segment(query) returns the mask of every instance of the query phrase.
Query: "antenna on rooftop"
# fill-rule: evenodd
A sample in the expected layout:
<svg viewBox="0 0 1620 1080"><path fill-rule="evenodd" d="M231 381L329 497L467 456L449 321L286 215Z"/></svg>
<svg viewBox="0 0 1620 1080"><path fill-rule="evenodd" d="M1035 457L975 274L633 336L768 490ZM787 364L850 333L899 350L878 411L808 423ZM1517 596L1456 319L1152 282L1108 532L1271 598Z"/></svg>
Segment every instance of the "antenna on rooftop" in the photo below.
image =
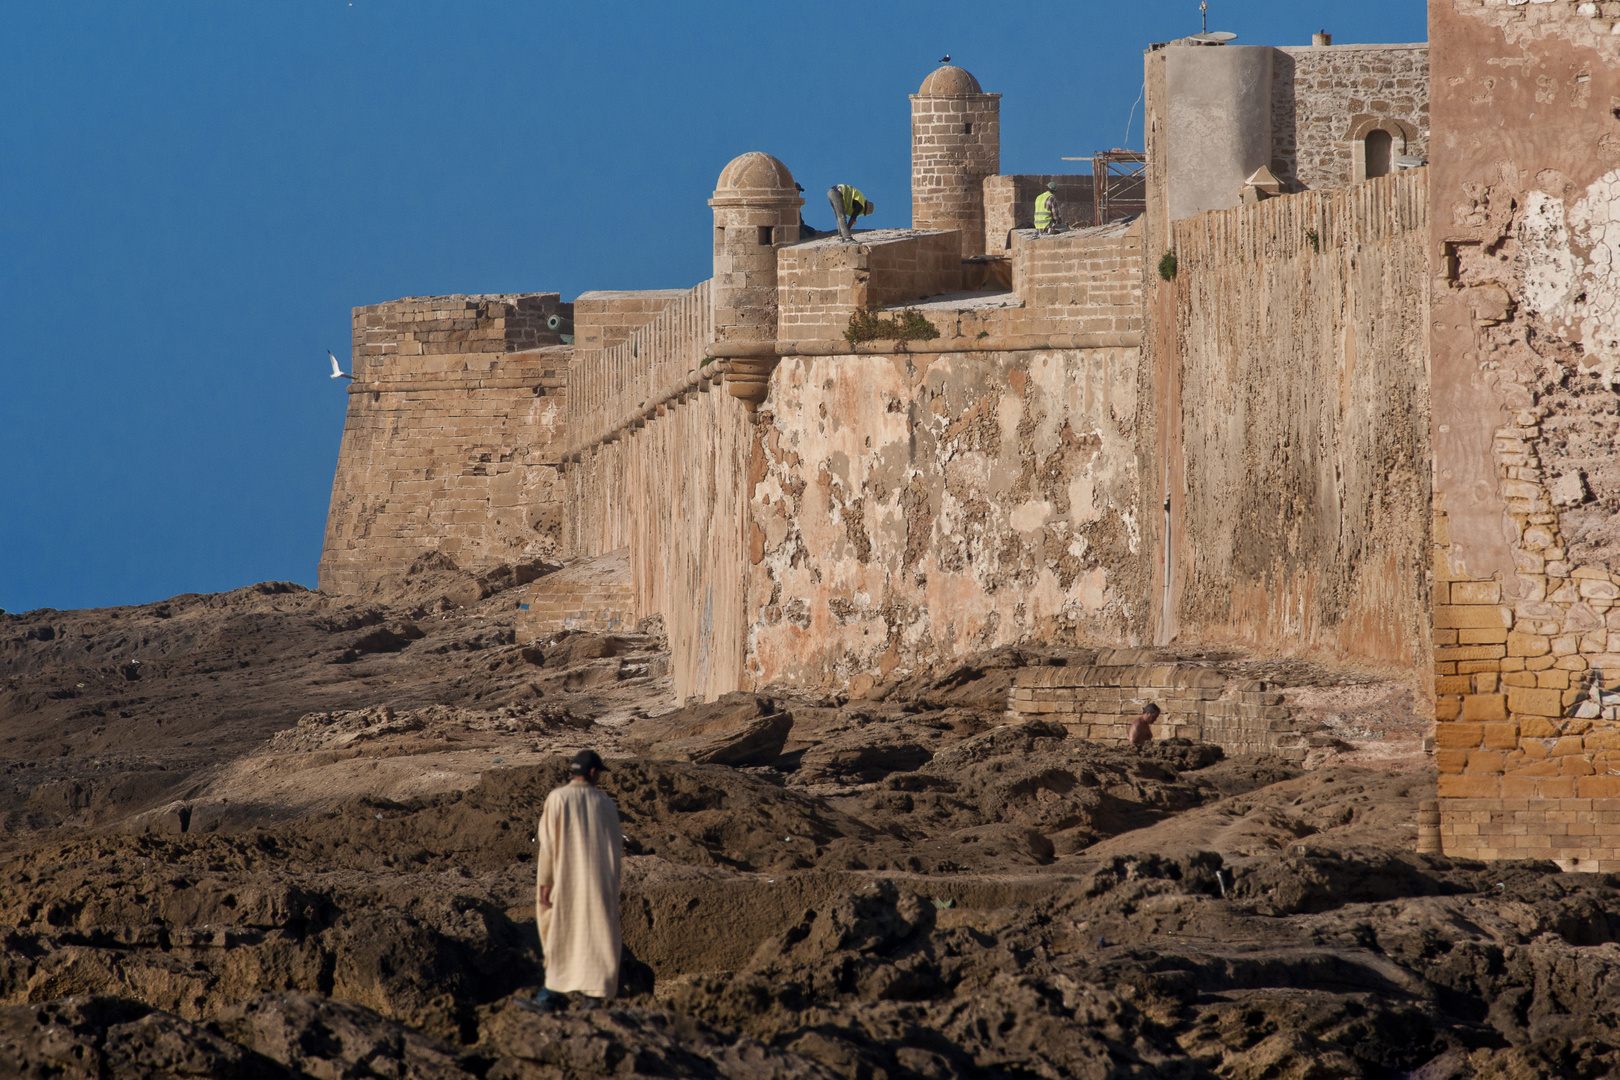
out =
<svg viewBox="0 0 1620 1080"><path fill-rule="evenodd" d="M1185 41L1201 45L1224 45L1237 38L1237 34L1222 31L1210 32L1207 28L1207 20L1208 0L1201 0L1199 7L1201 15L1201 29L1200 33L1187 37Z"/></svg>

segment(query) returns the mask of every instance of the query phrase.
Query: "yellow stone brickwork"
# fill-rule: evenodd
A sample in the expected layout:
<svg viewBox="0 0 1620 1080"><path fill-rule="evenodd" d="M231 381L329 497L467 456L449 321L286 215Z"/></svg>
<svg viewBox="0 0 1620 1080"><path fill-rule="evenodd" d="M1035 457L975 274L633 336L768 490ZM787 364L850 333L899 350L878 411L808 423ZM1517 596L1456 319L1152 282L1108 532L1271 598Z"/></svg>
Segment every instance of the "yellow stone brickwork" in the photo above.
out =
<svg viewBox="0 0 1620 1080"><path fill-rule="evenodd" d="M1540 409L1520 410L1515 425L1497 430L1494 449L1515 534L1516 596L1506 596L1501 581L1452 578L1448 524L1443 510L1435 516L1436 571L1433 595L1436 719L1434 754L1439 775L1442 849L1449 855L1477 858L1548 858L1582 870L1620 870L1620 832L1613 828L1620 808L1620 692L1620 655L1609 651L1610 632L1620 633L1620 577L1602 566L1568 564L1548 493L1540 482L1535 446Z"/></svg>

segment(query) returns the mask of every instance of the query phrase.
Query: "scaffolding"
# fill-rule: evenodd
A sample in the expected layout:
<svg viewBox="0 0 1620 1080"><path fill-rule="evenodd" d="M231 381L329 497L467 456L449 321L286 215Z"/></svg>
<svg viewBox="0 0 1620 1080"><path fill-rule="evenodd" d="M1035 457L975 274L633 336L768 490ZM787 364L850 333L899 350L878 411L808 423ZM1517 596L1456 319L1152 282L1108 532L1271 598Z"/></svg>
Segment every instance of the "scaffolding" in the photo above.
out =
<svg viewBox="0 0 1620 1080"><path fill-rule="evenodd" d="M1093 173L1094 223L1099 225L1143 214L1146 208L1146 156L1141 152L1117 148L1109 151L1100 151L1093 155Z"/></svg>

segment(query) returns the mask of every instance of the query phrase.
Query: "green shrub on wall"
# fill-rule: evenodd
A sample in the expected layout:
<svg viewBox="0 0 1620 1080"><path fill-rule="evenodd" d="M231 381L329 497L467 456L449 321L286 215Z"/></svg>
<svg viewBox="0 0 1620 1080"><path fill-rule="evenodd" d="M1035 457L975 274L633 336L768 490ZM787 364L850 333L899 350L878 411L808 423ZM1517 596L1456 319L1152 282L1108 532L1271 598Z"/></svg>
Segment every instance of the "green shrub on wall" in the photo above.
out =
<svg viewBox="0 0 1620 1080"><path fill-rule="evenodd" d="M938 329L920 313L913 309L907 308L900 312L897 318L882 318L878 310L862 310L852 313L844 336L851 345L874 340L892 340L901 341L930 340L940 336Z"/></svg>

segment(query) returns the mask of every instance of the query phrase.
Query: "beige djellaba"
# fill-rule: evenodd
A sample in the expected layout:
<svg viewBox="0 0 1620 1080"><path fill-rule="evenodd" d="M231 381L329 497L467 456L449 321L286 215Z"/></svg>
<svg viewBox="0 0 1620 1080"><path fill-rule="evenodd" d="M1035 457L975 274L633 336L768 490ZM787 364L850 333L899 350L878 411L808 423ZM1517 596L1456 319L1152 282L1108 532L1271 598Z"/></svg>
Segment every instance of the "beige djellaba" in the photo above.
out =
<svg viewBox="0 0 1620 1080"><path fill-rule="evenodd" d="M587 782L575 781L553 790L547 797L538 828L537 887L552 887L552 907L536 906L547 990L559 993L578 993L601 998L613 998L618 986L621 947L620 892L623 837L614 801Z"/></svg>

